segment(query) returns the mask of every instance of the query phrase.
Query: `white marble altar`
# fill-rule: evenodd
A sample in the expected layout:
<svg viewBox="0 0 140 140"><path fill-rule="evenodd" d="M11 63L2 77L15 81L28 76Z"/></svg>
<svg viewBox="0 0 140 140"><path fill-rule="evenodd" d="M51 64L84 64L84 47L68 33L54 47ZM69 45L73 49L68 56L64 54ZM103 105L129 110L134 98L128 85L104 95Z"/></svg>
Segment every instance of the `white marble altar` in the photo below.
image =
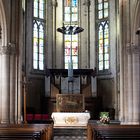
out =
<svg viewBox="0 0 140 140"><path fill-rule="evenodd" d="M88 121L90 118L90 113L88 112L77 112L79 113L75 112L77 113L71 112L53 112L51 116L54 122L54 126L87 126Z"/></svg>

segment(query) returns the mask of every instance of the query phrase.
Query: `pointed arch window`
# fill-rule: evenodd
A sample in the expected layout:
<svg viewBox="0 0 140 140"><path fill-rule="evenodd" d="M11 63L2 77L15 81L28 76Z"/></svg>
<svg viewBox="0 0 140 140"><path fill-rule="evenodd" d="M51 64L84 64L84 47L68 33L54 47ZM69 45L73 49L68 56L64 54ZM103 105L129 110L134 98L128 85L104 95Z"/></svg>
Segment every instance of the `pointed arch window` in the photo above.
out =
<svg viewBox="0 0 140 140"><path fill-rule="evenodd" d="M68 65L70 60L70 47L72 44L72 57L73 65L73 69L77 69L78 67L78 51L79 45L78 34L74 35L73 34L71 38L71 35L64 35L64 51L65 49L64 54L64 65L65 69L68 69ZM64 6L64 18L63 16L64 21L64 25L65 27L68 26L72 25L73 26L78 26L78 0L63 0Z"/></svg>
<svg viewBox="0 0 140 140"><path fill-rule="evenodd" d="M109 28L109 0L96 0L96 21L97 37L97 45L96 43L97 49L97 60L98 60L97 62L98 72L101 73L109 72L110 66L110 47L109 38L110 40L109 33L110 29Z"/></svg>
<svg viewBox="0 0 140 140"><path fill-rule="evenodd" d="M33 69L36 70L44 70L44 49L45 51L44 47L45 39L44 40L45 36L45 22L46 24L45 15L46 15L45 10L46 12L45 6L45 2L46 4L45 0L34 0L33 5Z"/></svg>

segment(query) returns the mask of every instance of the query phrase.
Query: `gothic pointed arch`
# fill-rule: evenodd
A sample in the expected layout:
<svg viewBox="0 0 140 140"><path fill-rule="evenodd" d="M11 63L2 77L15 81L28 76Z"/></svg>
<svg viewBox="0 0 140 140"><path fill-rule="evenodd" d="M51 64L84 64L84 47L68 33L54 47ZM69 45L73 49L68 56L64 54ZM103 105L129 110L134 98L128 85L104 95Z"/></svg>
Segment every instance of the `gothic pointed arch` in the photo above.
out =
<svg viewBox="0 0 140 140"><path fill-rule="evenodd" d="M4 8L3 2L4 1L0 0L0 21L1 31L2 45L2 46L6 46L7 44L7 29L6 18Z"/></svg>

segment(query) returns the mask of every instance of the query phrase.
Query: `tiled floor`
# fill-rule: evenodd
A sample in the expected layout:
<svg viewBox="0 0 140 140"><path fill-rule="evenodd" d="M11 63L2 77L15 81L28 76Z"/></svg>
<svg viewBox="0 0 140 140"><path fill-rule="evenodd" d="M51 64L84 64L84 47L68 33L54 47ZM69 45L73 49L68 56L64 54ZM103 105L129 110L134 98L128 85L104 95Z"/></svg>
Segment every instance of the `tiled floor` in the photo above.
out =
<svg viewBox="0 0 140 140"><path fill-rule="evenodd" d="M72 128L55 128L54 131L54 135L53 140L87 140L87 137L86 128L80 127L82 128L74 127Z"/></svg>
<svg viewBox="0 0 140 140"><path fill-rule="evenodd" d="M54 139L52 140L86 140L87 139L86 136L54 136Z"/></svg>

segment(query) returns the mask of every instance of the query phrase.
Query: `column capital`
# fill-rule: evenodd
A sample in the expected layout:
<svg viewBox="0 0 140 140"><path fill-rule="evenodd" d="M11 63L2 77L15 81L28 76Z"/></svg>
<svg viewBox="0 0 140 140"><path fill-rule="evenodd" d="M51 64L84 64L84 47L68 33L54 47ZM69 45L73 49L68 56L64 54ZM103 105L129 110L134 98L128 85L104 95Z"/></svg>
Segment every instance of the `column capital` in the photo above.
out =
<svg viewBox="0 0 140 140"><path fill-rule="evenodd" d="M134 44L131 45L132 51L132 53L137 54L139 54L140 52L140 46L138 46Z"/></svg>
<svg viewBox="0 0 140 140"><path fill-rule="evenodd" d="M16 52L15 44L14 43L10 43L6 46L1 46L0 49L0 54L5 55L9 55L17 53Z"/></svg>
<svg viewBox="0 0 140 140"><path fill-rule="evenodd" d="M133 54L140 53L140 46L138 46L133 43L127 43L126 46L126 51L128 55Z"/></svg>
<svg viewBox="0 0 140 140"><path fill-rule="evenodd" d="M53 7L57 7L58 3L57 4L57 0L52 0L52 5Z"/></svg>

